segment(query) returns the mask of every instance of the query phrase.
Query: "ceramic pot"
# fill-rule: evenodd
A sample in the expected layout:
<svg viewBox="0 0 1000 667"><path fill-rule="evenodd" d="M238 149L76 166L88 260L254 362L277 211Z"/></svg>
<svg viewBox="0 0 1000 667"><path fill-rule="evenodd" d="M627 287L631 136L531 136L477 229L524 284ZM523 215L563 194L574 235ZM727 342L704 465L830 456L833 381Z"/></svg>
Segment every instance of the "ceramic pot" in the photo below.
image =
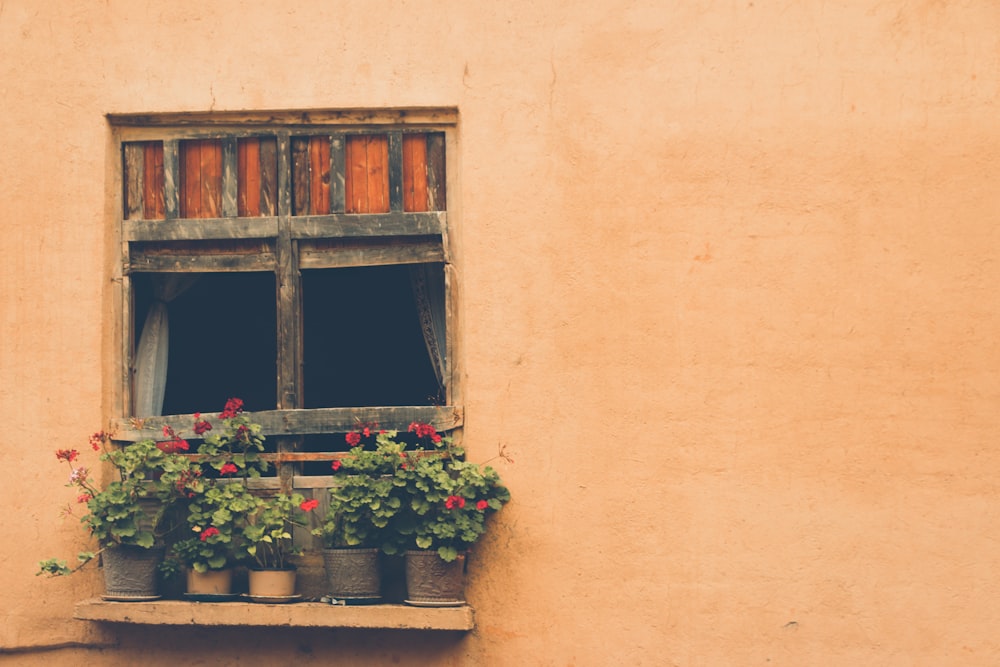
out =
<svg viewBox="0 0 1000 667"><path fill-rule="evenodd" d="M329 595L336 599L350 601L375 601L381 598L381 577L379 555L379 550L375 548L343 548L339 549L324 549L323 554Z"/></svg>
<svg viewBox="0 0 1000 667"><path fill-rule="evenodd" d="M214 570L209 570L203 573L190 568L187 572L187 585L186 592L190 595L227 595L232 593L232 569Z"/></svg>
<svg viewBox="0 0 1000 667"><path fill-rule="evenodd" d="M117 545L106 549L102 554L102 561L105 584L105 592L104 599L118 601L155 599L159 597L157 587L157 569L163 558L164 548L148 548L126 545Z"/></svg>
<svg viewBox="0 0 1000 667"><path fill-rule="evenodd" d="M295 596L296 574L295 569L275 570L260 570L252 569L248 571L249 592L250 598L289 598Z"/></svg>
<svg viewBox="0 0 1000 667"><path fill-rule="evenodd" d="M412 550L405 553L407 596L405 603L418 606L452 606L464 604L466 554L461 552L453 562L443 561L434 550Z"/></svg>

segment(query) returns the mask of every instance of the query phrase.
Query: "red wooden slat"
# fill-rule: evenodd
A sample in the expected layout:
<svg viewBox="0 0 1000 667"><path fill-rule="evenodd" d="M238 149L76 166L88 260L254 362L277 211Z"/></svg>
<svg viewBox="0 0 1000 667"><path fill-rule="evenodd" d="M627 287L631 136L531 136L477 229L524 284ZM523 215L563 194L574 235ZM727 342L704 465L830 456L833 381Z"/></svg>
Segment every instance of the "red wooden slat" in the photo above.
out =
<svg viewBox="0 0 1000 667"><path fill-rule="evenodd" d="M217 140L206 140L202 142L200 170L201 174L201 207L197 217L208 218L216 218L221 216L222 183L222 142Z"/></svg>
<svg viewBox="0 0 1000 667"><path fill-rule="evenodd" d="M429 210L428 204L427 179L427 153L426 134L404 134L402 147L403 155L403 186L404 210L410 212L424 212Z"/></svg>
<svg viewBox="0 0 1000 667"><path fill-rule="evenodd" d="M260 140L256 138L249 138L238 141L238 216L257 216L261 215L260 206Z"/></svg>
<svg viewBox="0 0 1000 667"><path fill-rule="evenodd" d="M328 137L317 136L310 139L309 148L310 170L310 192L311 214L318 215L330 213L330 141Z"/></svg>
<svg viewBox="0 0 1000 667"><path fill-rule="evenodd" d="M347 213L362 213L367 212L367 167L365 147L367 143L367 138L363 136L349 136L346 141L345 152L345 209Z"/></svg>
<svg viewBox="0 0 1000 667"><path fill-rule="evenodd" d="M374 135L369 138L367 149L368 175L368 213L383 213L390 211L389 190L388 157L388 135Z"/></svg>

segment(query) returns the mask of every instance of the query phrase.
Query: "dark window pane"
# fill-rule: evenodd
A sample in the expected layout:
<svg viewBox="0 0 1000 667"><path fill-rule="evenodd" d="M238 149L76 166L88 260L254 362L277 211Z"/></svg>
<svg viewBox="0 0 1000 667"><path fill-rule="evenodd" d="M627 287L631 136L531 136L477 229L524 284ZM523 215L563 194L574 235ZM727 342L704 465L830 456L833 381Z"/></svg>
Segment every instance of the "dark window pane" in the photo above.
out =
<svg viewBox="0 0 1000 667"><path fill-rule="evenodd" d="M268 273L225 273L221 274L202 274L197 282L168 305L169 329L169 352L164 414L182 414L200 411L208 413L221 411L228 397L243 397L247 411L276 409L276 321L274 276ZM152 295L149 274L137 274L135 278L136 316L135 330L140 332Z"/></svg>
<svg viewBox="0 0 1000 667"><path fill-rule="evenodd" d="M430 363L419 324L407 266L382 266L303 271L305 408L413 405L431 405L437 403L437 381Z"/></svg>

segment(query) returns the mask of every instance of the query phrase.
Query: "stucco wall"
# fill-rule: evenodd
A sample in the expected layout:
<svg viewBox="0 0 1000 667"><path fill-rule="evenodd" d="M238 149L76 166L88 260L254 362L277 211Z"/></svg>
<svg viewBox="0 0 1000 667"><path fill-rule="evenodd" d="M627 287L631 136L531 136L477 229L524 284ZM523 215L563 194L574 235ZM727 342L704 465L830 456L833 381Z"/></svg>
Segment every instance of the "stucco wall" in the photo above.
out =
<svg viewBox="0 0 1000 667"><path fill-rule="evenodd" d="M990 0L958 2L462 2L79 2L0 0L0 492L5 508L0 556L0 664L270 664L287 654L307 664L582 665L990 665L1000 651L998 503L1000 363L997 160L1000 155L1000 6ZM514 495L477 557L470 589L479 627L465 638L375 632L106 631L71 619L72 603L97 591L94 577L46 580L32 576L41 557L78 550L82 531L57 517L67 493L51 451L80 444L108 415L109 306L110 170L108 112L456 105L460 114L452 205L462 223L455 233L461 284L467 442L474 458L486 459L505 443L516 463L501 467ZM118 646L2 654L12 649L86 643Z"/></svg>

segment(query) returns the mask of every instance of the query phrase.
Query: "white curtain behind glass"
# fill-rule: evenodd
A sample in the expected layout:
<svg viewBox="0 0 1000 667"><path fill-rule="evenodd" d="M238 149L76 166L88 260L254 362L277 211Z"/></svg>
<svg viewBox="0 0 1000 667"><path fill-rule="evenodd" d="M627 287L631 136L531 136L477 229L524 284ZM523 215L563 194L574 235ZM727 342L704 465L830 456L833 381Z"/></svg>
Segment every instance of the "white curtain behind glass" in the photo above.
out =
<svg viewBox="0 0 1000 667"><path fill-rule="evenodd" d="M154 300L145 319L136 354L135 416L141 417L162 415L167 375L169 340L168 304L192 286L200 277L196 274L156 274L151 276Z"/></svg>

